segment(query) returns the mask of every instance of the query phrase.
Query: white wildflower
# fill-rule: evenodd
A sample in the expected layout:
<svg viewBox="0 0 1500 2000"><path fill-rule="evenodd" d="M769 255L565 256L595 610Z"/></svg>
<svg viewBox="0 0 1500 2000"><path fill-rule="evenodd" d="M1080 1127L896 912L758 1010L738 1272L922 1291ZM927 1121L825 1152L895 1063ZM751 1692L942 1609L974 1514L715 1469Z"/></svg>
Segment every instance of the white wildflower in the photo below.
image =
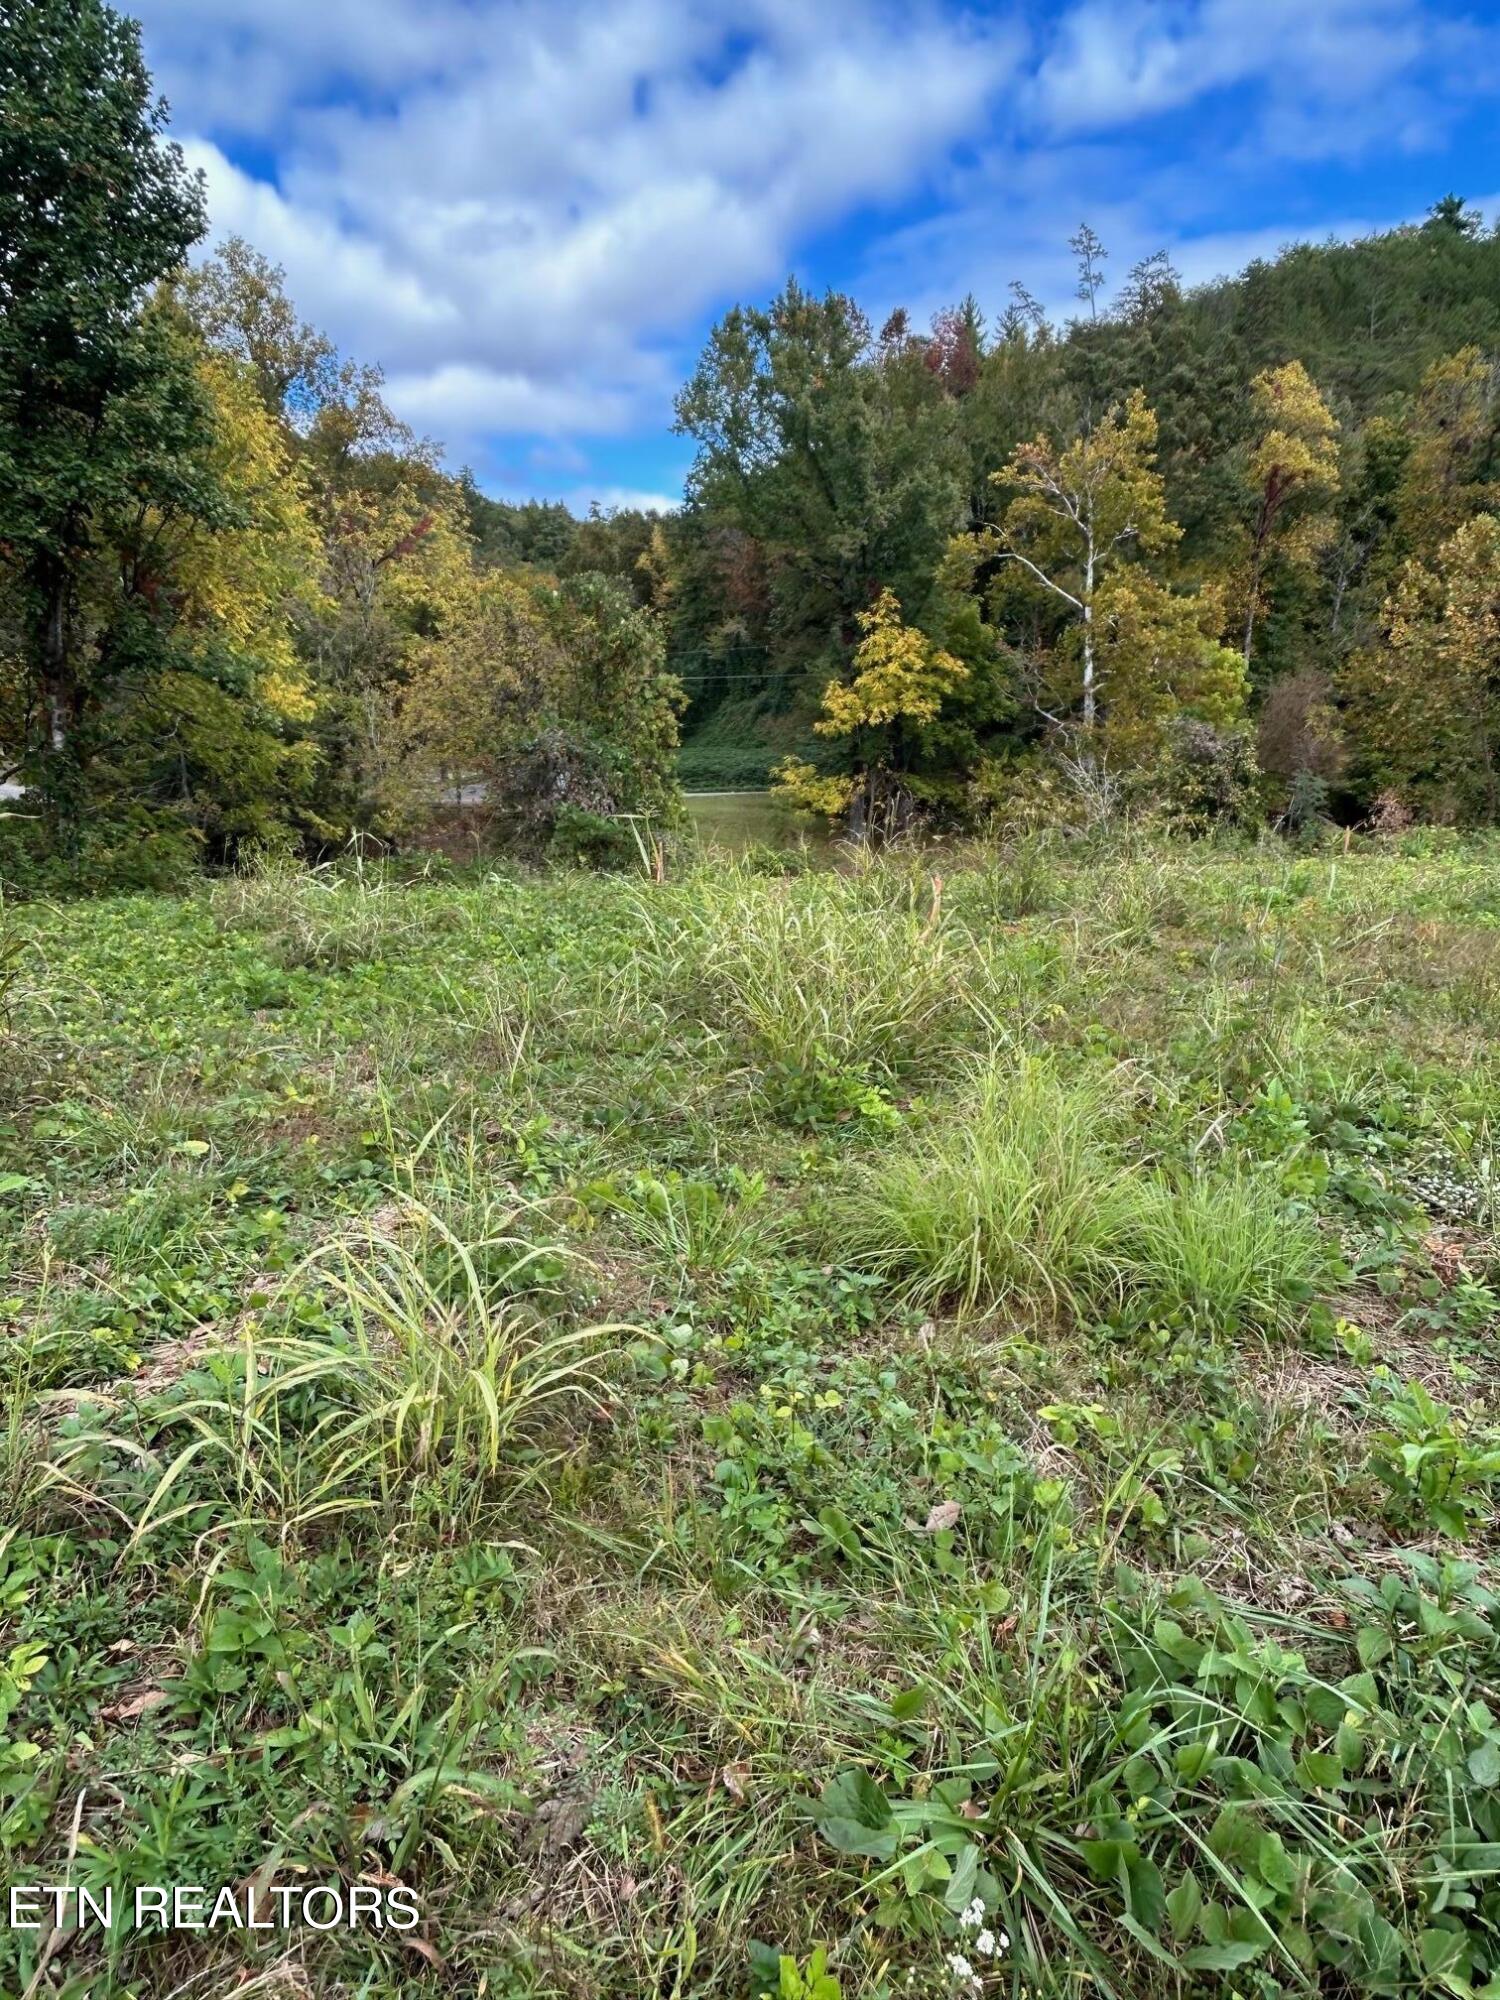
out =
<svg viewBox="0 0 1500 2000"><path fill-rule="evenodd" d="M996 1941L994 1933L987 1928L983 1928L977 1934L974 1940L974 1948L979 1955L986 1957L993 1956L996 1949Z"/></svg>

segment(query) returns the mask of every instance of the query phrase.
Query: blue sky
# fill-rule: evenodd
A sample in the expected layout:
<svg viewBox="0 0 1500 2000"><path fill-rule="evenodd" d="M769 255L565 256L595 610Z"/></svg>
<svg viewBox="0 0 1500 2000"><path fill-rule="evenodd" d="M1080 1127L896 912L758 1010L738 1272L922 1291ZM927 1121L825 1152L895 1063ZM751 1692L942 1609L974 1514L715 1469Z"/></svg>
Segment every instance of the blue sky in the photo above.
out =
<svg viewBox="0 0 1500 2000"><path fill-rule="evenodd" d="M912 0L180 0L133 0L176 135L207 176L214 233L240 232L285 267L298 307L357 358L383 365L393 406L498 494L618 502L677 499L691 446L671 433L671 398L714 318L738 298L765 298L787 275L853 291L876 320L900 303L920 322L969 290L996 313L1017 277L1061 315L1071 306L1068 236L1086 218L1107 242L1114 281L1141 255L1165 246L1189 281L1209 278L1296 239L1357 232L1415 218L1450 188L1500 216L1500 0L1077 0L1069 6L957 6Z"/></svg>

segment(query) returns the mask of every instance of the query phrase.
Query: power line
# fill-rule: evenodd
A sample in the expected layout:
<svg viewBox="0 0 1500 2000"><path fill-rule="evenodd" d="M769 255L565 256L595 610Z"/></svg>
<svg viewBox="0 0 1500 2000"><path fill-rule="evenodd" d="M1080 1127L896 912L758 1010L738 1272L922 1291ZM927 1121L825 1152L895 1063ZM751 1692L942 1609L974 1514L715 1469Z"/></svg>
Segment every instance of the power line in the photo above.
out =
<svg viewBox="0 0 1500 2000"><path fill-rule="evenodd" d="M698 680L753 681L764 683L771 680L788 678L785 673L747 673L721 674L708 670L691 673L684 673L668 665L666 670L676 678Z"/></svg>

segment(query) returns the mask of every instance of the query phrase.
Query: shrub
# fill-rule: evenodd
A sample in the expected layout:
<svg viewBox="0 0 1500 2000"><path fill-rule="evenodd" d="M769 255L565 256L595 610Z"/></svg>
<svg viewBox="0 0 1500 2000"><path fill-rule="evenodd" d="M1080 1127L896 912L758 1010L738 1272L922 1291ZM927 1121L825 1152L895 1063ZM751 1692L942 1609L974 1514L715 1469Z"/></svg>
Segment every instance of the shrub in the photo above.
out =
<svg viewBox="0 0 1500 2000"><path fill-rule="evenodd" d="M544 852L548 862L599 867L624 867L635 857L636 849L628 829L619 821L604 814L570 802L565 802L557 808Z"/></svg>

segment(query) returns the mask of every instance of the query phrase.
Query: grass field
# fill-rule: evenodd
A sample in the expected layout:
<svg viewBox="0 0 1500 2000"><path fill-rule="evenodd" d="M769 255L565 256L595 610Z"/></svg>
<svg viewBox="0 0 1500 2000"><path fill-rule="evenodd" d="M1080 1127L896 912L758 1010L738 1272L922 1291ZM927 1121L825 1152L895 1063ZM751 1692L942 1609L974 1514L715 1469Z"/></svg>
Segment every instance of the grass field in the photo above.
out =
<svg viewBox="0 0 1500 2000"><path fill-rule="evenodd" d="M0 1830L6 1883L135 1886L410 1888L422 1913L415 1931L0 1929L6 1994L969 1995L1493 1994L1500 1985L1500 1607L1496 1591L1500 849L1080 855L1027 846L784 877L720 859L657 883L582 875L409 881L268 874L187 897L9 910L3 954L4 1413L0 1429Z"/></svg>

